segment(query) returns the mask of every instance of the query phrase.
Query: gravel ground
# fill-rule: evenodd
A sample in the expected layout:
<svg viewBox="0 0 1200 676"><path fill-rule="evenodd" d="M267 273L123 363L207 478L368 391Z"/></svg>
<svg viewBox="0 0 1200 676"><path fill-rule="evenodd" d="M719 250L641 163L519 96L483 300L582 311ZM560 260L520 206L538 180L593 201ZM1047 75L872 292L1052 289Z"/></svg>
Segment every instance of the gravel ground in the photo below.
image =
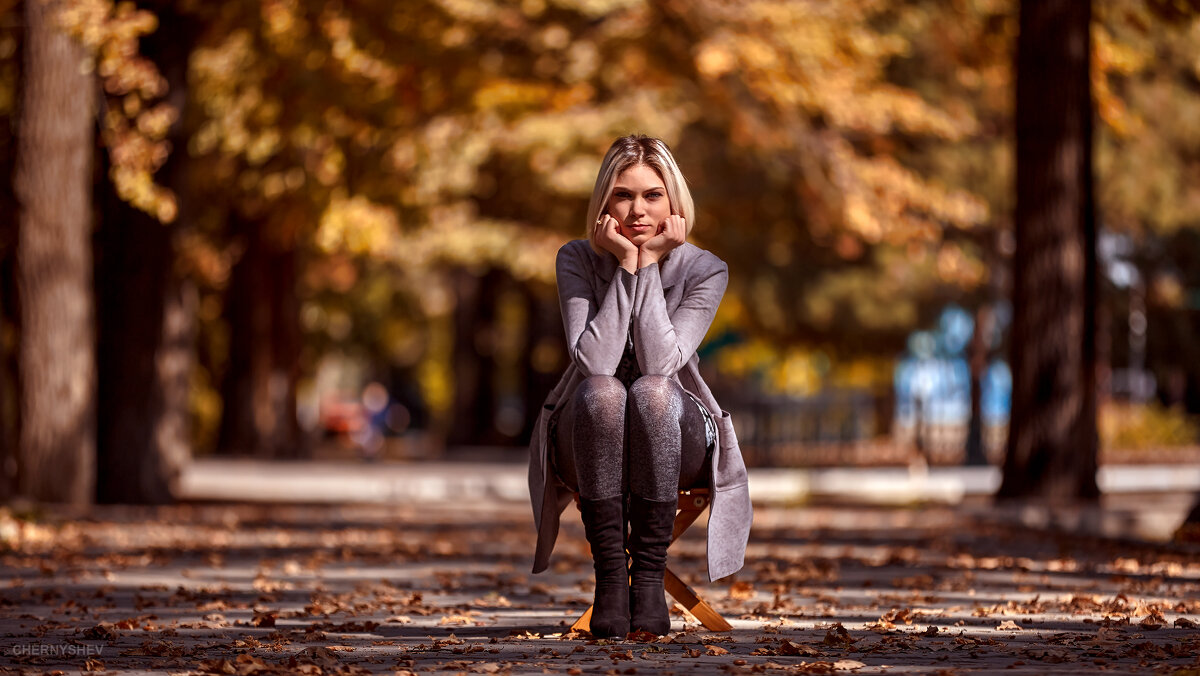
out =
<svg viewBox="0 0 1200 676"><path fill-rule="evenodd" d="M574 507L569 507L550 572L530 576L534 534L527 504L467 500L459 504L328 505L194 504L160 508L98 507L79 515L60 510L31 515L0 511L0 673L219 674L542 674L935 673L939 674L1150 673L1200 674L1200 557L1198 550L1052 533L1007 523L977 510L952 507L759 506L745 566L738 575L712 583L705 579L703 524L697 524L672 549L671 566L734 625L731 633L710 633L677 607L670 635L656 640L599 641L569 633L568 627L590 602L590 561Z"/></svg>

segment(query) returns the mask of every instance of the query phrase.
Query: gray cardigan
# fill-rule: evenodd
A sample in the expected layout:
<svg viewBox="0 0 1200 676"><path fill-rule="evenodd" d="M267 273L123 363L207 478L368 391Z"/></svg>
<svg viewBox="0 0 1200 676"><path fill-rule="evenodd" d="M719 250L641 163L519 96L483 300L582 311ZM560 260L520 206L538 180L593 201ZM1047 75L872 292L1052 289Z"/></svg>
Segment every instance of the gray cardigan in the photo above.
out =
<svg viewBox="0 0 1200 676"><path fill-rule="evenodd" d="M615 255L594 253L587 240L573 240L559 250L556 262L556 278L570 362L560 381L547 398L538 416L530 447L529 485L537 537L533 573L545 571L558 534L561 513L572 500L572 491L557 480L548 459L547 422L552 411L569 400L579 383L589 375L614 374L622 356L632 319L632 336L641 373L672 377L707 408L717 423L718 439L712 455L711 498L707 537L707 570L711 581L737 572L742 566L752 518L746 471L729 413L721 409L699 373L696 350L711 324L728 282L728 266L716 256L687 242L673 250L660 265L647 266L634 275L619 267Z"/></svg>

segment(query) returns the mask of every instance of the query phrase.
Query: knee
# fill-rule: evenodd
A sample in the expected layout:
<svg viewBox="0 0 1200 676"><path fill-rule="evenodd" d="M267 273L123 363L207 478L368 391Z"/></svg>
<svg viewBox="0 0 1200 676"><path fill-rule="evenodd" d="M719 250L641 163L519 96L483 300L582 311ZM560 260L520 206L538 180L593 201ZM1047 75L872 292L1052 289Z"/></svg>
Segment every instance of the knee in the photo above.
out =
<svg viewBox="0 0 1200 676"><path fill-rule="evenodd" d="M627 397L625 388L619 380L612 376L602 375L594 375L586 378L579 385L575 395L578 403L585 410L594 415L603 415L623 412Z"/></svg>
<svg viewBox="0 0 1200 676"><path fill-rule="evenodd" d="M676 382L666 376L658 375L647 375L639 378L631 386L628 394L631 404L640 409L651 408L662 411L667 410L682 399L682 390Z"/></svg>

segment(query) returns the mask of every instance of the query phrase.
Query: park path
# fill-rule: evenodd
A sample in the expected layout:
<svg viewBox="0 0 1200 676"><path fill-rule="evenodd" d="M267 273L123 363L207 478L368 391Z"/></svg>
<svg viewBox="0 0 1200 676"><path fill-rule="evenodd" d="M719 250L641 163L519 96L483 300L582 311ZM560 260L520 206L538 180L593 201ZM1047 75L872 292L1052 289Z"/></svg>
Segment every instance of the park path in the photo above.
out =
<svg viewBox="0 0 1200 676"><path fill-rule="evenodd" d="M1194 550L1052 534L980 518L976 511L951 507L914 508L760 506L757 512L745 569L734 577L697 587L735 626L729 634L710 633L678 613L670 636L657 642L593 641L567 634L568 625L588 604L590 566L579 520L569 506L551 571L530 576L533 533L526 504L466 500L459 503L364 505L189 504L158 508L100 507L80 516L53 510L28 519L0 513L0 535L7 547L0 558L0 673L42 674L104 668L106 674L458 674L567 674L936 673L940 674L1195 673L1200 664L1200 558ZM703 529L699 524L672 548L672 565L686 580L703 581Z"/></svg>

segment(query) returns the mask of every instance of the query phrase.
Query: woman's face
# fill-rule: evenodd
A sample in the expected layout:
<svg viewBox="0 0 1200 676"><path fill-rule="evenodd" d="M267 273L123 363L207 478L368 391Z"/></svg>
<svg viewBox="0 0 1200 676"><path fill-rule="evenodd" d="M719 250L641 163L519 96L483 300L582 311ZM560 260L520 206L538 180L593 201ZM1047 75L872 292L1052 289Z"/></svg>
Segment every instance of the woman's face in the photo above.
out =
<svg viewBox="0 0 1200 676"><path fill-rule="evenodd" d="M671 215L671 208L664 181L655 169L645 165L634 165L618 175L609 198L607 212L620 223L620 232L638 247L657 234L659 225Z"/></svg>

